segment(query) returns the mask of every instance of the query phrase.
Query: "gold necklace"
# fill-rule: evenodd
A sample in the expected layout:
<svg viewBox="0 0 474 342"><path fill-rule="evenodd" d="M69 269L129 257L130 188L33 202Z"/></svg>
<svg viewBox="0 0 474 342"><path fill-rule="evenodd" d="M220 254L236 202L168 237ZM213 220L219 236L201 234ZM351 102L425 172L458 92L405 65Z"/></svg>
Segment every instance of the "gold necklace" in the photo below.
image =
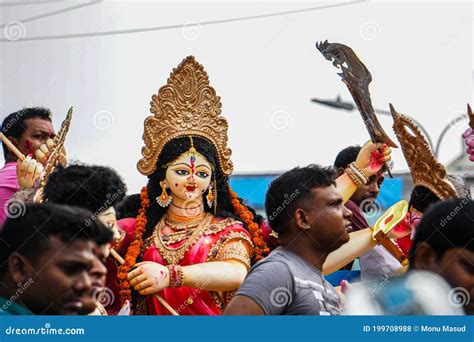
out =
<svg viewBox="0 0 474 342"><path fill-rule="evenodd" d="M168 210L165 216L165 223L171 228L175 230L184 230L197 227L204 218L206 214L205 212L193 217L186 217L178 215L174 213L170 210Z"/></svg>
<svg viewBox="0 0 474 342"><path fill-rule="evenodd" d="M185 254L198 240L202 235L209 225L213 217L213 216L207 212L204 218L182 246L175 248L170 247L166 245L162 239L161 232L163 230L165 223L164 219L160 220L160 221L154 232L154 240L156 248L160 251L161 256L170 264L177 265L179 261L183 258Z"/></svg>
<svg viewBox="0 0 474 342"><path fill-rule="evenodd" d="M180 222L173 220L169 217L165 217L165 224L171 228L175 230L186 230L188 229L197 227L202 220L202 217L198 220L187 222Z"/></svg>
<svg viewBox="0 0 474 342"><path fill-rule="evenodd" d="M172 233L166 234L162 234L161 237L162 240L166 247L167 246L172 245L176 243L180 242L185 239L188 238L192 235L192 231L190 230L183 230L185 231L180 231Z"/></svg>

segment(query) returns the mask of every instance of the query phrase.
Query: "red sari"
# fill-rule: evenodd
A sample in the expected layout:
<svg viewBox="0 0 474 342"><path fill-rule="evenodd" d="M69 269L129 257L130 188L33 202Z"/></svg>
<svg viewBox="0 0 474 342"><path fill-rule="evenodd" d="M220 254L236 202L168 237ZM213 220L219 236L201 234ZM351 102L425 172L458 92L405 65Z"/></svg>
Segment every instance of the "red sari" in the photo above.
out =
<svg viewBox="0 0 474 342"><path fill-rule="evenodd" d="M208 224L203 227L199 234L175 243L168 243L169 248L178 248L186 244L188 240L190 245L181 258L170 257L159 238L156 232L144 241L144 246L142 250L142 261L152 261L164 265L173 264L183 266L191 265L214 261L224 261L221 254L224 246L230 243L240 241L252 249L252 242L249 234L241 222L230 218L224 219L210 216ZM205 291L206 283L204 278L201 287L193 288L189 287L167 288L157 293L180 315L220 315L233 294L234 291L228 292ZM144 297L140 295L135 313L145 315L170 315L169 311L152 295ZM128 218L117 221L119 225L126 233L121 248L122 255L134 237L135 223L135 218ZM247 264L248 255L240 261ZM108 284L117 289L116 279L114 284ZM116 307L112 311L117 311Z"/></svg>

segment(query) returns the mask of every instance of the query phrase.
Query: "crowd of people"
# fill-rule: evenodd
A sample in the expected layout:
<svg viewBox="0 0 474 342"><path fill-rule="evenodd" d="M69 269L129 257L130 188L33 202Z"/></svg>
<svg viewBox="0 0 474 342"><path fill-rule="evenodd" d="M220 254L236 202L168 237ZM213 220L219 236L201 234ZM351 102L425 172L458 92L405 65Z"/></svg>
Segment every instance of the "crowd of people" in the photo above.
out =
<svg viewBox="0 0 474 342"><path fill-rule="evenodd" d="M410 198L391 206L372 227L363 214L373 206L390 168L392 149L383 142L368 142L343 149L335 158L334 165L325 167L315 164L295 167L274 179L266 192L264 217L260 215L232 190L229 181L233 168L227 135L228 123L221 113L221 103L202 66L192 57L187 57L171 74L167 82L152 99L150 116L144 122L142 157L137 164L137 170L149 179L138 194L128 194L126 185L118 173L109 167L68 162L66 152L61 145L59 158L50 158L60 142L53 127L50 110L43 108L25 108L7 116L2 124L5 165L0 171L0 265L0 315L340 315L356 313L350 292L369 287L381 279L400 279L421 271L436 273L440 281L468 295L461 310L452 313L474 314L474 207L469 186L463 178L447 175L443 165L434 158L422 134L411 121L393 111L394 129L413 177L414 187ZM362 279L351 283L344 280L335 288L324 276L342 269L350 269L359 265ZM468 155L474 161L474 130L468 129L464 135ZM381 300L381 293L369 300ZM408 312L402 308L390 314Z"/></svg>

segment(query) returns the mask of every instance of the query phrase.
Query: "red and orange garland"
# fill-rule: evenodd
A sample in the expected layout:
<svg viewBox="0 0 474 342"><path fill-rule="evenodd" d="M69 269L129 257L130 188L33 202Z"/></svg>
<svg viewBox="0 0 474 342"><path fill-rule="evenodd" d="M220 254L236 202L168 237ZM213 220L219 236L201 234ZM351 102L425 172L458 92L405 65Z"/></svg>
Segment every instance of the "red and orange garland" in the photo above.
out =
<svg viewBox="0 0 474 342"><path fill-rule="evenodd" d="M244 205L242 204L237 195L229 186L229 190L231 195L232 200L232 204L237 214L247 226L251 235L254 248L253 261L256 262L260 260L270 252L270 250L267 245L264 239L263 233L260 227L257 223L253 221L254 217L253 213Z"/></svg>
<svg viewBox="0 0 474 342"><path fill-rule="evenodd" d="M141 200L141 207L139 210L139 214L135 222L135 238L127 250L125 257L125 263L118 267L118 278L120 286L120 296L122 304L126 302L127 300L131 302L131 292L130 285L127 279L128 272L135 265L137 257L139 256L143 241L142 237L147 224L146 212L150 205L150 201L148 198L148 192L146 186L142 188L140 196Z"/></svg>

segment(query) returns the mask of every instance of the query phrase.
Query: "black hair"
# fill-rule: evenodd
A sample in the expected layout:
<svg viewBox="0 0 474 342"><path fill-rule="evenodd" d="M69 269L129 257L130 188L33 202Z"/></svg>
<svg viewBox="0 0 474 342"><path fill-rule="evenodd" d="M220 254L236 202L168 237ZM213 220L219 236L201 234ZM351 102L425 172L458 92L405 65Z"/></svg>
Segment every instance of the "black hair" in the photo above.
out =
<svg viewBox="0 0 474 342"><path fill-rule="evenodd" d="M413 265L416 252L418 247L422 242L426 242L431 246L439 260L448 249L457 248L466 248L474 252L474 201L465 198L461 199L457 198L442 201L431 206L423 216L419 225L416 229L415 235L412 247L409 254L410 264Z"/></svg>
<svg viewBox="0 0 474 342"><path fill-rule="evenodd" d="M139 209L141 205L141 203L140 194L130 194L132 195L125 196L125 197L122 201L118 203L116 207L117 219L128 218L133 217L137 217L139 213Z"/></svg>
<svg viewBox="0 0 474 342"><path fill-rule="evenodd" d="M350 146L345 148L339 152L335 159L334 166L337 169L341 168L346 169L350 163L356 161L358 155L361 149L361 146L355 145L354 146Z"/></svg>
<svg viewBox="0 0 474 342"><path fill-rule="evenodd" d="M22 135L25 131L27 129L27 125L25 124L25 120L33 118L40 118L51 122L51 118L52 114L48 108L38 107L33 107L29 108L25 108L18 111L10 114L3 120L2 125L2 132L7 138L11 136L15 138L20 139ZM5 159L7 159L9 151L8 147L2 142L3 150Z"/></svg>
<svg viewBox="0 0 474 342"><path fill-rule="evenodd" d="M16 252L32 260L36 259L48 246L50 236L56 236L66 243L79 239L95 241L98 245L102 245L111 241L113 237L113 232L98 220L90 220L91 212L81 208L55 204L46 203L44 204L22 204L21 210L17 211L15 216L12 215L5 220L0 233L0 274L4 274L6 270L7 261L12 254Z"/></svg>
<svg viewBox="0 0 474 342"><path fill-rule="evenodd" d="M302 203L312 196L311 190L315 188L324 188L335 184L335 172L333 168L311 164L305 167L297 167L281 175L271 182L266 194L265 205L266 214L271 228L279 234L284 234L287 221L291 218L294 211L301 206Z"/></svg>
<svg viewBox="0 0 474 342"><path fill-rule="evenodd" d="M44 189L44 197L46 201L60 204L64 204L86 208L94 213L101 213L108 208L117 204L125 197L126 190L126 186L117 172L110 168L101 166L91 166L74 164L64 167L59 166L49 177Z"/></svg>
<svg viewBox="0 0 474 342"><path fill-rule="evenodd" d="M431 205L440 201L440 198L434 194L431 190L423 186L415 186L411 194L409 205L413 207L420 212L424 213Z"/></svg>

